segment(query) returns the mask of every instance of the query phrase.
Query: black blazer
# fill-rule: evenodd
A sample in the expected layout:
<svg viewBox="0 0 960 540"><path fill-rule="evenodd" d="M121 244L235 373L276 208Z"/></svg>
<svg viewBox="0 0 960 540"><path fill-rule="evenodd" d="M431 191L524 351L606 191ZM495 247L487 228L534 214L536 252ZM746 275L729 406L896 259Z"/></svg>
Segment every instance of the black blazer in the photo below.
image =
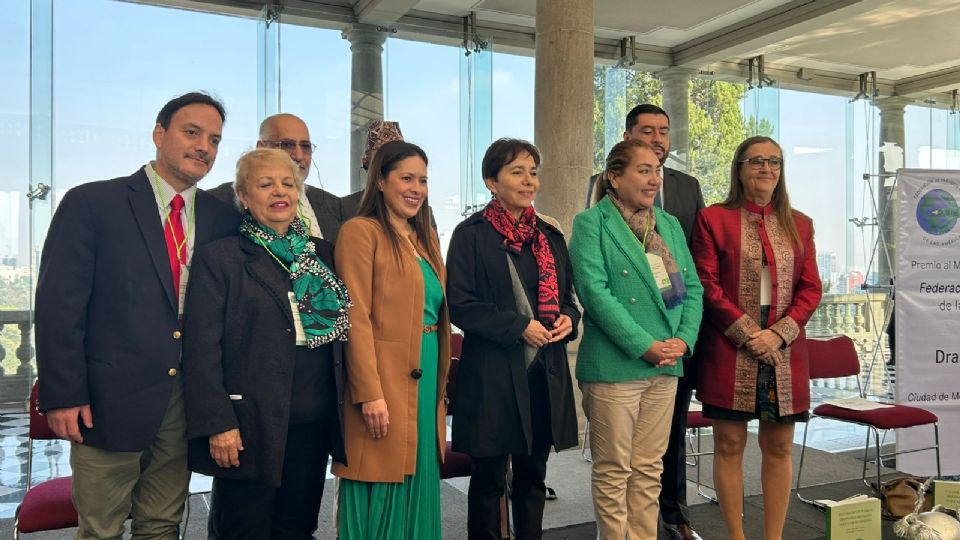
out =
<svg viewBox="0 0 960 540"><path fill-rule="evenodd" d="M665 202L663 209L678 219L684 232L688 247L690 244L696 216L705 206L699 183L693 176L671 168L664 167L663 190ZM588 184L586 209L593 205L593 192L599 174L590 177Z"/></svg>
<svg viewBox="0 0 960 540"><path fill-rule="evenodd" d="M88 430L80 424L85 444L111 451L141 451L151 444L167 409L181 355L181 331L178 320L177 303L158 204L143 168L131 176L84 184L71 189L56 208L43 249L36 296L36 340L41 410L90 404L94 427ZM216 239L236 234L240 216L234 208L201 191L196 192L194 248Z"/></svg>
<svg viewBox="0 0 960 540"><path fill-rule="evenodd" d="M686 237L687 245L690 246L694 226L697 215L705 206L701 189L698 180L689 174L673 169L664 167L663 191L664 195L664 210L678 219Z"/></svg>
<svg viewBox="0 0 960 540"><path fill-rule="evenodd" d="M452 434L453 449L478 457L531 453L533 437L529 391L521 335L531 319L518 313L502 238L479 212L469 217L453 231L447 255L447 295L452 323L464 331L465 337L457 377ZM580 312L573 295L572 271L564 237L556 228L538 219L538 226L546 235L555 258L562 313L571 317L574 330L565 342L552 344L542 349L540 358L546 370L550 404L552 438L556 451L578 445L577 423L573 391L566 351L567 342L576 338Z"/></svg>
<svg viewBox="0 0 960 540"><path fill-rule="evenodd" d="M335 241L342 223L354 215L352 214L347 218L343 217L341 209L341 198L322 189L307 185L305 190L307 198L317 217L319 227L324 238L332 243ZM234 182L226 182L207 192L232 205L236 204L235 199Z"/></svg>
<svg viewBox="0 0 960 540"><path fill-rule="evenodd" d="M275 486L280 485L290 410L296 350L293 316L288 299L291 283L289 277L265 249L242 236L211 243L198 252L193 265L186 303L183 368L189 448L188 465L191 470L218 477L256 480ZM244 447L238 468L221 468L210 457L208 436L239 428ZM342 431L343 370L343 342L338 341L326 346L332 348L339 421L332 438L334 460L344 462ZM332 270L333 266L333 247L329 241L313 238L318 255ZM229 395L238 395L241 399L230 400ZM321 362L320 350L314 351Z"/></svg>

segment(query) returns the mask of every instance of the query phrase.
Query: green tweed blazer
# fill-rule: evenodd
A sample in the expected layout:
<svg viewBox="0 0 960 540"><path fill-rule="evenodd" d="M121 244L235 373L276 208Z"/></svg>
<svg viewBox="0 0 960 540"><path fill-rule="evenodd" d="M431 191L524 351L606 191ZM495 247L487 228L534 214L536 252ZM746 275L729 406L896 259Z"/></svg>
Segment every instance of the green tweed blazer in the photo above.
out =
<svg viewBox="0 0 960 540"><path fill-rule="evenodd" d="M569 250L577 295L584 309L584 330L577 357L576 376L580 382L619 382L640 380L661 374L679 376L683 374L682 361L671 367L657 368L640 358L655 341L675 337L688 344L688 356L692 355L701 322L703 290L682 229L677 219L656 207L656 229L674 256L688 292L684 304L668 310L657 287L642 246L609 198L604 198L595 206L575 216Z"/></svg>

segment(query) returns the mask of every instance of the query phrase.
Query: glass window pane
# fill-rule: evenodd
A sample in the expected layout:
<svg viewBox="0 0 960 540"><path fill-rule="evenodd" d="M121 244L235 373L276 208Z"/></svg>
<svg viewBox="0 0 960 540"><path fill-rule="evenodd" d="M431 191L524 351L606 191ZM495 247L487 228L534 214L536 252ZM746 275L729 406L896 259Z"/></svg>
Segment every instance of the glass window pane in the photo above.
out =
<svg viewBox="0 0 960 540"><path fill-rule="evenodd" d="M313 169L307 179L308 183L341 196L350 193L350 93L351 61L350 44L339 31L287 24L280 25L280 111L300 116L307 125L312 141L318 146L313 156Z"/></svg>
<svg viewBox="0 0 960 540"><path fill-rule="evenodd" d="M0 375L9 376L16 374L21 365L16 350L21 344L22 326L30 321L31 275L30 261L32 254L29 231L29 214L26 194L29 184L30 97L30 6L29 2L8 2L3 4L3 14L0 18L0 70L0 151L0 162L4 163L0 171L0 326L0 356L2 360ZM16 391L5 391L0 394L0 402L6 403L18 401L22 404L24 393ZM13 388L27 388L29 380ZM0 509L0 517L11 517L12 512L4 514ZM31 335L27 332L28 346Z"/></svg>
<svg viewBox="0 0 960 540"><path fill-rule="evenodd" d="M429 198L436 220L444 254L452 230L462 220L459 195L460 183L460 146L459 105L460 57L464 52L458 47L436 45L391 38L386 42L385 85L385 119L399 122L406 140L422 147L428 156Z"/></svg>
<svg viewBox="0 0 960 540"><path fill-rule="evenodd" d="M256 20L106 0L57 0L54 5L55 61L54 115L55 187L59 193L82 182L130 174L156 155L151 136L158 110L169 98L193 90L206 90L224 101L228 116L217 160L212 171L199 185L208 188L233 179L236 160L242 152L253 147L257 132L257 107Z"/></svg>
<svg viewBox="0 0 960 540"><path fill-rule="evenodd" d="M0 171L0 309L28 309L28 288L15 285L29 273L29 246L26 191L29 183L29 125L30 17L28 1L4 4L4 15L0 19L0 59L0 87L3 91L0 101L0 162L4 163Z"/></svg>
<svg viewBox="0 0 960 540"><path fill-rule="evenodd" d="M493 63L493 140L503 137L518 138L533 142L534 136L534 93L535 59L531 57L494 52Z"/></svg>
<svg viewBox="0 0 960 540"><path fill-rule="evenodd" d="M951 163L957 162L957 149L952 147L953 116L949 110L937 105L932 97L927 104L919 104L907 106L905 112L905 136L907 148L905 150L905 166L917 168L949 168Z"/></svg>

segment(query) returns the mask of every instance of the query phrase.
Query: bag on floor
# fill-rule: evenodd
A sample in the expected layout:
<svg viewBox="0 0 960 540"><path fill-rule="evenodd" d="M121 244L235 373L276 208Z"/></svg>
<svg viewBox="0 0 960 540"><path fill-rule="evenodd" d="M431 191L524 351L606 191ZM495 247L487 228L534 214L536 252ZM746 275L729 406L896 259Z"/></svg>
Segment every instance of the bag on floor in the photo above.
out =
<svg viewBox="0 0 960 540"><path fill-rule="evenodd" d="M924 479L910 476L893 479L882 483L879 492L879 497L881 501L881 513L884 518L890 520L899 519L914 512L917 505ZM933 506L933 489L931 485L923 495L923 500L920 512L926 512L931 510ZM877 491L876 484L871 484L872 488Z"/></svg>

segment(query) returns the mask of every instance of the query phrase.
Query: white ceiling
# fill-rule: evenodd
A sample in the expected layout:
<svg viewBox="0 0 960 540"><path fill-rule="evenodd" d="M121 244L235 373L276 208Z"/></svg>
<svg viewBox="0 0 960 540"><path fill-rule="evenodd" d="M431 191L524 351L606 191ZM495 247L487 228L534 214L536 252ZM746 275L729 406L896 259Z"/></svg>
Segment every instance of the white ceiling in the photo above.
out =
<svg viewBox="0 0 960 540"><path fill-rule="evenodd" d="M897 83L909 81L911 92L938 92L960 87L960 40L957 35L960 24L960 0L663 0L658 2L631 0L595 0L595 35L599 38L620 38L635 36L637 47L670 52L671 64L705 68L717 62L738 62L763 53L767 67L791 71L804 67L820 72L853 76L872 71L894 88ZM481 24L506 24L534 28L536 0L420 0L413 8L418 11L462 17L474 10ZM936 74L936 79L925 85L922 78ZM381 0L385 3L403 0Z"/></svg>
<svg viewBox="0 0 960 540"><path fill-rule="evenodd" d="M676 65L711 72L722 78L745 80L747 59L763 54L767 72L784 87L817 89L824 92L856 94L859 74L876 71L881 96L896 95L924 98L935 94L939 103L950 103L947 93L960 88L960 0L594 0L595 54L599 61L618 61L621 39L634 37L636 67L656 71ZM533 55L537 0L127 0L215 10L236 10L256 14L264 4L282 4L285 21L339 28L359 22L396 30L398 36L455 45L463 40L463 18L475 11L478 35L492 37L495 48ZM796 74L806 67L802 81Z"/></svg>

